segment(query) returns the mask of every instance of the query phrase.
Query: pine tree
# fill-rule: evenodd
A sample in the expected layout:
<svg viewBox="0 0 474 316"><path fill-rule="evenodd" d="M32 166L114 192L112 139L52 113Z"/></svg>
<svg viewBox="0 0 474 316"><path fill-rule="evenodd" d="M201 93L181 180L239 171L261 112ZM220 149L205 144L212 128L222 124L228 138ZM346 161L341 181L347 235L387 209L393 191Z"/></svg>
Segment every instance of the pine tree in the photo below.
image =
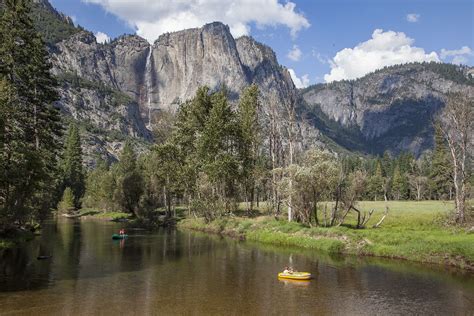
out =
<svg viewBox="0 0 474 316"><path fill-rule="evenodd" d="M392 187L392 195L395 200L402 200L407 198L408 184L408 180L406 174L402 174L400 171L400 168L398 164L395 167L393 176Z"/></svg>
<svg viewBox="0 0 474 316"><path fill-rule="evenodd" d="M393 174L393 167L392 159L389 152L387 151L385 151L383 155L381 163L382 171L382 176L384 177L388 177Z"/></svg>
<svg viewBox="0 0 474 316"><path fill-rule="evenodd" d="M70 187L74 196L74 204L78 209L80 206L80 199L83 197L85 189L85 179L83 167L82 151L81 146L81 141L78 127L73 122L69 127L65 144L63 155L62 167L63 181L63 187Z"/></svg>
<svg viewBox="0 0 474 316"><path fill-rule="evenodd" d="M435 199L447 199L451 198L451 193L453 185L451 171L451 164L448 149L440 127L436 124L434 137L435 143L434 152L433 152L431 168L429 175L429 186L432 194Z"/></svg>
<svg viewBox="0 0 474 316"><path fill-rule="evenodd" d="M75 197L73 192L71 188L67 187L65 188L62 198L58 205L58 209L60 213L72 213L75 209Z"/></svg>
<svg viewBox="0 0 474 316"><path fill-rule="evenodd" d="M252 211L255 189L255 181L257 164L258 160L260 141L258 116L259 102L258 98L259 94L258 88L256 85L252 85L243 91L237 114L240 131L239 147L241 164L242 165L241 178L243 182L245 198L248 203L248 211Z"/></svg>
<svg viewBox="0 0 474 316"><path fill-rule="evenodd" d="M34 29L29 13L30 0L5 0L3 12L0 19L0 86L0 117L0 164L2 171L0 186L0 212L3 221L10 222L25 223L25 221L43 217L55 203L57 160L61 133L61 129L58 110L52 106L58 96L55 90L56 83L50 72L50 65L44 43Z"/></svg>
<svg viewBox="0 0 474 316"><path fill-rule="evenodd" d="M137 157L130 142L126 142L119 159L119 163L117 165L115 170L117 179L117 186L115 192L115 199L123 210L137 215L138 207L141 196L143 193L143 178L137 167Z"/></svg>
<svg viewBox="0 0 474 316"><path fill-rule="evenodd" d="M382 199L385 192L384 188L385 186L385 180L382 174L382 166L380 161L378 161L376 166L376 170L374 175L370 178L368 186L369 194L369 196L375 200Z"/></svg>
<svg viewBox="0 0 474 316"><path fill-rule="evenodd" d="M212 97L212 107L205 125L202 135L199 140L197 148L197 155L201 162L202 169L205 173L214 187L213 191L217 197L225 202L227 210L229 206L230 197L235 196L235 187L239 174L239 167L238 158L236 154L238 147L238 127L236 123L235 115L227 101L227 96L222 92L217 92Z"/></svg>

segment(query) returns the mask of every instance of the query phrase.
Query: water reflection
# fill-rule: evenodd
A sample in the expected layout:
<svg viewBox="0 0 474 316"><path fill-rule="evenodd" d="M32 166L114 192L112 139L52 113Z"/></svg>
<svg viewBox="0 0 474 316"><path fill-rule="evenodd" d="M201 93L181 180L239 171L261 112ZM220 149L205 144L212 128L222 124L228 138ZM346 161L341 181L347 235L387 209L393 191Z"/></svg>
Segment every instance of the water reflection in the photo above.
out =
<svg viewBox="0 0 474 316"><path fill-rule="evenodd" d="M58 221L47 224L41 237L22 248L0 252L0 314L15 312L26 314L78 314L82 315L101 314L172 314L342 314L467 314L474 309L474 280L472 275L443 271L436 268L390 261L348 257L333 257L313 252L244 243L201 234L169 230L151 234L141 231L129 231L129 239L112 242L111 235L120 228L119 224L102 222ZM277 273L289 263L301 270L313 273L314 279L310 281L278 280ZM37 255L53 255L49 260L36 260Z"/></svg>

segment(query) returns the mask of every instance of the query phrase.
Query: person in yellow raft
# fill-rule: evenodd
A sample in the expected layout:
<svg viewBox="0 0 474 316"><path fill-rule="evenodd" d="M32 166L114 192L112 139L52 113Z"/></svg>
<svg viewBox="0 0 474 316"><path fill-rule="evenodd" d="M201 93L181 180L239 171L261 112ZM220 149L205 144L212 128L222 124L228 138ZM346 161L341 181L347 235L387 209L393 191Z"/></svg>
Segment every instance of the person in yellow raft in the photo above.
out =
<svg viewBox="0 0 474 316"><path fill-rule="evenodd" d="M312 277L311 273L307 272L304 272L294 271L293 268L289 267L285 267L284 271L278 274L278 277L281 278L285 279L302 280L308 280L312 278Z"/></svg>
<svg viewBox="0 0 474 316"><path fill-rule="evenodd" d="M285 274L293 274L294 271L292 267L290 267L286 266L283 272Z"/></svg>

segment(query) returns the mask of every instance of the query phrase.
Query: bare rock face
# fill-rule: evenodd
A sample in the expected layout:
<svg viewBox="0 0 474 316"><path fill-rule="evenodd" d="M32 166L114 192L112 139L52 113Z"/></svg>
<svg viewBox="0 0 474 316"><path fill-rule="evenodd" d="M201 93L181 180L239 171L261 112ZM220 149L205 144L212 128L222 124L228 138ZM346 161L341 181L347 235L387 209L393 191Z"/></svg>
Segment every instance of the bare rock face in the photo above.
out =
<svg viewBox="0 0 474 316"><path fill-rule="evenodd" d="M250 81L246 74L238 53L235 42L227 26L220 23L212 23L198 29L193 29L161 35L154 45L152 57L153 61L153 103L155 107L167 109L175 109L178 104L193 97L198 87L206 85L213 89L226 86L232 94L238 94Z"/></svg>
<svg viewBox="0 0 474 316"><path fill-rule="evenodd" d="M253 83L259 84L264 99L272 98L274 102L280 102L296 95L296 91L288 71L279 65L273 51L268 47L258 43L248 36L234 40L227 25L217 22L199 28L164 34L151 46L145 40L137 36L123 36L106 45L98 44L91 33L81 32L58 44L53 54L54 74L69 72L91 81L101 82L112 88L122 91L137 101L144 110L149 108L171 110L193 97L198 87L205 85L214 90L225 86L232 96L236 98L245 87Z"/></svg>
<svg viewBox="0 0 474 316"><path fill-rule="evenodd" d="M236 42L240 58L251 82L256 84L261 88L261 92L268 103L272 103L295 102L297 92L290 75L287 69L279 65L274 52L271 48L258 42L247 36L244 36L237 39Z"/></svg>
<svg viewBox="0 0 474 316"><path fill-rule="evenodd" d="M419 64L415 63L390 67L375 72L355 81L344 81L314 86L301 91L307 112L319 112L319 118L325 119L327 125L331 125L336 129L340 129L339 134L335 136L335 141L341 143L350 149L355 149L371 153L381 153L386 150L396 153L403 151L409 151L419 155L433 146L433 130L432 121L444 106L448 92L460 92L474 97L474 82L466 73L466 68L453 65L441 64Z"/></svg>
<svg viewBox="0 0 474 316"><path fill-rule="evenodd" d="M146 147L145 143L152 140L151 133L145 126L137 100L129 95L137 96L132 93L140 88L141 78L135 76L138 72L134 69L140 67L142 50L136 50L137 42L145 48L149 45L140 38L130 36L119 39L113 45L114 50L109 49L111 45L98 44L93 34L82 31L55 45L51 55L51 61L53 65L53 72L58 78L61 84L59 106L64 114L75 119L86 132L84 150L88 164L92 164L98 154L107 157L111 160L115 160L120 152L126 140L134 140L141 148ZM127 91L122 87L132 87L135 82L135 90ZM124 59L130 62L125 64Z"/></svg>
<svg viewBox="0 0 474 316"><path fill-rule="evenodd" d="M263 116L263 120L268 119L268 111L276 109L281 118L285 117L285 105L294 105L297 100L297 91L287 70L279 65L273 50L249 37L233 38L227 25L217 22L199 28L164 34L152 45L136 35L123 36L107 44L99 44L90 32L82 31L56 44L52 52L53 73L60 78L66 77L77 81L88 87L91 94L94 86L98 89L112 90L116 94L126 94L130 99L126 105L111 106L110 101L99 96L85 95L85 90L71 89L71 84L63 85L61 105L78 120L89 120L95 122L97 128L122 132L126 135L146 140L150 140L150 131L146 130L145 125L149 126L151 114L163 110L174 112L180 104L192 98L199 87L206 85L213 91L225 86L231 99L236 101L244 88L252 84L257 84L260 90ZM311 142L319 137L318 131L311 126L302 124L307 141ZM112 115L117 118L119 112L123 114L119 120L131 125L128 129L107 120ZM110 109L116 111L120 106L125 107L122 111L112 113ZM77 99L84 106L77 108Z"/></svg>

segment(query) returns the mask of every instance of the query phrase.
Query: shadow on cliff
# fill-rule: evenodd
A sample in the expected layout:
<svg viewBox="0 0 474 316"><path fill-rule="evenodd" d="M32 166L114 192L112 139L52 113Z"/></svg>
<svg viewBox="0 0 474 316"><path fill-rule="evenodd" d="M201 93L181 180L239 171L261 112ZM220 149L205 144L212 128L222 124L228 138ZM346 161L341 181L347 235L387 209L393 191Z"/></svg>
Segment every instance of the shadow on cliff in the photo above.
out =
<svg viewBox="0 0 474 316"><path fill-rule="evenodd" d="M355 124L344 126L328 117L321 109L319 104L309 105L301 97L298 108L298 114L320 130L323 134L347 150L368 154L380 155L387 151L397 154L407 148L417 156L427 149L431 148L433 144L433 118L444 106L444 100L434 96L429 96L421 100L412 98L397 100L381 111L364 111L364 118L360 128Z"/></svg>

